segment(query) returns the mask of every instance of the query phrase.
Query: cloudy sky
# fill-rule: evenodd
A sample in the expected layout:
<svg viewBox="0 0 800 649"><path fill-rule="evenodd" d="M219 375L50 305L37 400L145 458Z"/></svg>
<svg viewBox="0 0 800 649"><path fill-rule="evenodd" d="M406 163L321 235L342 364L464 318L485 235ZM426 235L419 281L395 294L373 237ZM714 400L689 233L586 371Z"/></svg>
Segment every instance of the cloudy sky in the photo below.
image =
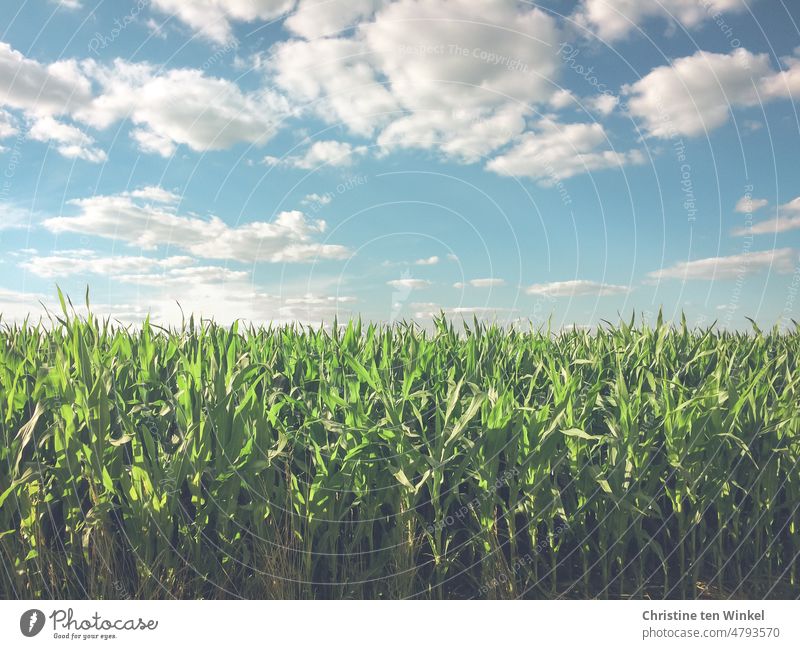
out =
<svg viewBox="0 0 800 649"><path fill-rule="evenodd" d="M380 321L429 318L442 311L454 317L592 325L636 312L652 319L662 304L667 319L686 313L690 324L744 327L748 316L767 326L800 320L800 123L794 98L800 97L800 4L778 0L552 0L542 3L476 0L4 0L0 26L0 309L4 320L18 319L56 302L56 284L80 302L88 285L97 311L134 323L149 312L164 323L180 320L181 309L217 319L316 323L358 314Z"/></svg>

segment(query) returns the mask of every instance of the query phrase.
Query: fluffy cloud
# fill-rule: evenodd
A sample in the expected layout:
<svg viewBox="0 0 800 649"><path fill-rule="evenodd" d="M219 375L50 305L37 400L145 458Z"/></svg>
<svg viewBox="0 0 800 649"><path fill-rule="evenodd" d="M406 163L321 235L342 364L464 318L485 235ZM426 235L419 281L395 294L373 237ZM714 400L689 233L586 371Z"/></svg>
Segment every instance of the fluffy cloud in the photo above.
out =
<svg viewBox="0 0 800 649"><path fill-rule="evenodd" d="M629 95L628 107L632 115L642 120L646 130L652 137L669 138L678 135L697 136L724 124L728 119L732 108L754 106L766 100L788 96L791 89L800 93L800 63L792 58L793 67L782 73L773 73L767 54L754 54L740 48L727 55L700 51L690 56L674 60L671 65L657 67L635 83L623 87L623 93Z"/></svg>
<svg viewBox="0 0 800 649"><path fill-rule="evenodd" d="M140 256L125 256L103 257L90 250L67 250L46 256L34 255L19 265L20 267L41 278L59 278L77 275L93 275L110 276L118 279L126 275L152 273L157 270L176 269L193 265L194 260L190 257L179 257L175 256L163 259Z"/></svg>
<svg viewBox="0 0 800 649"><path fill-rule="evenodd" d="M266 156L263 161L264 163L277 166L286 166L299 169L312 170L325 166L347 166L352 165L357 157L365 154L368 149L364 146L354 146L349 143L332 140L315 141L302 155L279 158L271 156Z"/></svg>
<svg viewBox="0 0 800 649"><path fill-rule="evenodd" d="M513 313L516 309L486 306L471 306L445 307L439 304L431 302L426 302L422 303L412 303L411 307L414 311L414 317L420 319L429 319L442 314L453 316L472 316L480 318Z"/></svg>
<svg viewBox="0 0 800 649"><path fill-rule="evenodd" d="M717 13L743 11L747 8L743 0L661 0L650 2L639 0L584 0L577 6L573 19L595 32L602 40L613 41L623 38L647 19L655 16L670 17L689 27L694 27L705 20L712 19Z"/></svg>
<svg viewBox="0 0 800 649"><path fill-rule="evenodd" d="M428 287L432 284L430 281L421 279L409 278L406 277L399 279L387 281L387 285L399 290L404 290L420 289Z"/></svg>
<svg viewBox="0 0 800 649"><path fill-rule="evenodd" d="M551 14L499 0L477 3L464 0L402 0L393 3L361 2L330 23L333 27L361 20L349 37L320 38L330 29L311 27L310 13L304 2L298 14L287 21L287 26L311 40L292 40L273 46L271 58L261 65L296 104L309 107L328 122L345 124L355 134L371 135L380 130L378 143L385 151L401 148L433 149L461 162L473 162L505 145L525 129L525 116L531 114L534 104L547 102L554 90L551 81L559 74L559 60L553 45L559 41L559 28ZM371 16L374 6L381 7Z"/></svg>
<svg viewBox="0 0 800 649"><path fill-rule="evenodd" d="M430 257L417 259L414 263L417 265L435 265L439 263L440 259L439 257L434 255Z"/></svg>
<svg viewBox="0 0 800 649"><path fill-rule="evenodd" d="M10 137L16 135L18 131L16 120L9 112L0 109L0 139Z"/></svg>
<svg viewBox="0 0 800 649"><path fill-rule="evenodd" d="M94 139L76 127L59 121L49 116L44 116L36 119L28 132L28 138L38 141L54 143L59 153L68 158L78 158L97 163L104 162L107 158L106 153L95 145Z"/></svg>
<svg viewBox="0 0 800 649"><path fill-rule="evenodd" d="M313 323L331 319L335 316L341 317L341 307L356 302L356 298L349 296L322 296L308 293L300 297L290 298L284 298L278 312L282 318L289 320L296 320ZM345 309L344 314L349 313Z"/></svg>
<svg viewBox="0 0 800 649"><path fill-rule="evenodd" d="M644 160L640 151L617 152L608 148L608 138L604 129L599 123L585 123L559 124L550 120L542 120L534 132L526 132L510 150L489 161L486 168L499 174L511 176L528 176L547 185L578 174L611 167L618 167L628 163L640 163Z"/></svg>
<svg viewBox="0 0 800 649"><path fill-rule="evenodd" d="M736 236L744 236L760 234L772 234L784 232L797 229L800 229L800 196L791 201L778 207L777 214L775 218L763 221L744 227L734 229L733 234Z"/></svg>
<svg viewBox="0 0 800 649"><path fill-rule="evenodd" d="M298 323L314 325L332 321L334 317L346 320L352 313L352 305L357 301L353 296L310 293L295 295L274 295L249 281L225 279L221 281L217 279L212 281L191 281L173 282L162 285L155 297L150 297L142 302L155 311L157 320L178 324L183 316L177 304L186 312L214 319L224 325L238 318L256 324L277 324Z"/></svg>
<svg viewBox="0 0 800 649"><path fill-rule="evenodd" d="M240 142L263 144L273 135L280 122L288 115L288 103L274 91L244 92L233 82L208 76L201 69L164 69L145 63L132 64L119 60L107 65L91 60L80 61L65 60L46 65L24 56L5 43L0 43L0 104L22 110L34 125L30 135L36 139L57 141L62 155L96 161L104 160L104 154L94 145L92 138L75 125L69 125L53 118L68 115L77 122L98 129L105 129L122 120L129 119L137 127L130 133L142 151L171 156L178 144L184 144L196 151L221 150ZM0 118L0 126L7 122L5 112Z"/></svg>
<svg viewBox="0 0 800 649"><path fill-rule="evenodd" d="M300 202L303 205L310 205L318 208L331 203L333 199L333 195L329 193L324 194L310 193L303 197Z"/></svg>
<svg viewBox="0 0 800 649"><path fill-rule="evenodd" d="M766 199L752 198L749 194L740 198L735 205L734 210L739 213L752 213L768 205L769 201Z"/></svg>
<svg viewBox="0 0 800 649"><path fill-rule="evenodd" d="M217 266L193 266L173 268L168 267L162 272L150 272L127 274L114 277L119 282L144 286L162 287L169 285L179 288L189 283L200 284L211 284L241 282L246 281L250 276L249 272Z"/></svg>
<svg viewBox="0 0 800 649"><path fill-rule="evenodd" d="M39 317L43 316L43 311L40 305L46 301L48 296L36 293L21 292L0 288L0 319L3 323L14 322L21 322L30 316Z"/></svg>
<svg viewBox="0 0 800 649"><path fill-rule="evenodd" d="M559 62L553 45L558 42L559 31L553 16L538 9L520 8L516 3L494 0L478 3L467 0L400 0L379 11L372 22L361 23L359 30L376 57L378 66L387 79L395 95L405 108L415 110L489 109L507 104L509 100L523 102L545 102L553 92L550 80L557 75Z"/></svg>
<svg viewBox="0 0 800 649"><path fill-rule="evenodd" d="M569 90L562 88L555 92L548 100L548 105L555 109L561 109L575 105L577 101L575 95Z"/></svg>
<svg viewBox="0 0 800 649"><path fill-rule="evenodd" d="M602 296L624 294L630 291L629 287L587 280L571 280L567 281L554 282L532 285L526 289L526 293L533 295L540 295L550 297L595 296Z"/></svg>
<svg viewBox="0 0 800 649"><path fill-rule="evenodd" d="M29 228L33 220L33 216L30 210L17 206L7 204L3 204L0 213L0 231L16 229L24 229Z"/></svg>
<svg viewBox="0 0 800 649"><path fill-rule="evenodd" d="M132 129L131 136L136 143L141 152L155 154L167 158L173 155L177 147L176 143L171 138L147 129Z"/></svg>
<svg viewBox="0 0 800 649"><path fill-rule="evenodd" d="M291 10L295 3L291 0L152 0L152 6L156 9L175 16L208 39L220 43L225 43L232 38L232 21L249 22L273 19Z"/></svg>
<svg viewBox="0 0 800 649"><path fill-rule="evenodd" d="M91 82L81 69L80 65L72 59L66 59L46 65L26 57L6 43L0 41L0 104L42 115L57 115L69 113L87 104L91 99L92 93Z"/></svg>
<svg viewBox="0 0 800 649"><path fill-rule="evenodd" d="M240 142L262 144L274 134L278 123L286 116L287 104L276 94L268 90L260 93L244 93L231 81L206 76L200 69L177 69L163 72L148 64L133 64L117 61L112 68L96 68L94 72L103 90L86 108L76 112L79 119L97 128L105 128L122 119L129 119L139 127L132 135L145 151L171 156L176 144L184 144L196 151L221 150Z"/></svg>
<svg viewBox="0 0 800 649"><path fill-rule="evenodd" d="M648 277L655 279L692 279L707 280L730 279L746 274L753 274L766 269L771 269L778 273L792 273L797 256L796 251L790 248L783 248L764 251L747 253L729 256L708 258L678 263L670 267L648 273Z"/></svg>
<svg viewBox="0 0 800 649"><path fill-rule="evenodd" d="M382 131L376 141L385 152L403 148L413 148L439 151L446 157L465 163L476 162L507 143L525 130L525 105L507 105L488 113L464 110L415 112L395 120Z"/></svg>
<svg viewBox="0 0 800 649"><path fill-rule="evenodd" d="M195 317L212 319L226 326L237 319L254 324L279 324L299 323L314 325L330 321L335 317L347 320L357 299L351 296L308 293L292 296L271 294L247 279L244 274L217 267L195 267L168 270L160 274L144 275L139 283L148 290L138 290L132 295L123 291L117 303L104 303L92 298L92 312L97 316L113 318L126 324L138 325L149 315L152 321L164 325L180 326L185 314L192 313ZM0 313L4 322L19 322L28 317L47 317L43 305L52 313L60 313L60 308L52 295L25 293L0 288ZM85 309L79 306L76 311L85 316Z"/></svg>
<svg viewBox="0 0 800 649"><path fill-rule="evenodd" d="M478 288L500 287L505 285L505 280L497 278L479 278L470 280L466 282L459 282L454 284L454 288L458 289L462 289L468 286Z"/></svg>
<svg viewBox="0 0 800 649"><path fill-rule="evenodd" d="M376 128L390 119L391 115L399 110L399 104L388 89L379 81L378 72L373 64L374 56L360 40L341 38L327 38L310 41L292 40L276 44L271 51L271 57L264 63L256 63L272 73L275 83L290 95L295 103L309 108L322 118L330 122L344 123L353 133L366 136L373 134Z"/></svg>
<svg viewBox="0 0 800 649"><path fill-rule="evenodd" d="M61 307L55 299L55 295L23 292L4 289L0 289L0 313L4 322L21 322L27 319L34 321L38 319L48 320L55 314L61 314ZM149 313L157 313L152 309L139 303L127 304L122 303L114 304L103 304L92 301L92 313L97 316L112 318L117 321L133 325L140 324ZM165 325L171 323L179 326L181 322L180 310L175 303L166 306L174 311L176 316L168 322L164 320ZM75 309L76 313L81 316L86 317L86 309L78 302Z"/></svg>
<svg viewBox="0 0 800 649"><path fill-rule="evenodd" d="M331 288L328 281L316 282L319 292L308 292L308 282L301 282L304 293L291 283L283 284L279 296L252 281L252 272L215 265L202 265L192 257L174 256L165 258L120 255L104 256L89 250L65 250L47 255L39 254L35 249L19 253L26 258L19 267L44 279L80 277L79 283L93 284L95 276L105 282L111 277L116 284L114 290L117 303L103 304L92 298L92 309L95 314L112 317L126 323L139 324L149 313L153 320L163 324L180 325L184 312L214 319L225 325L238 318L256 324L273 323L278 324L299 322L311 325L329 321L335 316L346 319L350 314L350 305L357 301L354 297L341 294L329 295L323 292ZM32 313L36 317L44 314L39 302L48 304L51 311L59 312L52 296L21 294L0 289L0 310L5 320L20 320Z"/></svg>
<svg viewBox="0 0 800 649"><path fill-rule="evenodd" d="M607 116L611 114L619 103L619 98L610 94L601 94L588 98L585 103L590 108L603 116Z"/></svg>
<svg viewBox="0 0 800 649"><path fill-rule="evenodd" d="M584 98L578 98L570 91L562 88L553 94L548 101L548 105L553 108L558 110L570 107L581 107L585 109L591 110L604 117L610 115L619 104L619 98L616 96L607 92Z"/></svg>
<svg viewBox="0 0 800 649"><path fill-rule="evenodd" d="M125 192L121 195L125 196L163 204L170 204L177 203L180 199L179 195L171 191L166 190L159 186L146 186L139 189Z"/></svg>
<svg viewBox="0 0 800 649"><path fill-rule="evenodd" d="M300 0L296 11L285 20L284 25L290 31L307 39L312 39L327 36L333 36L356 23L359 19L372 14L378 8L384 4L386 0L330 0L322 2L318 0Z"/></svg>
<svg viewBox="0 0 800 649"><path fill-rule="evenodd" d="M45 220L43 226L55 233L72 232L124 241L129 244L147 249L169 246L202 258L235 260L246 262L295 262L319 259L339 259L350 255L344 246L319 243L314 239L325 231L326 222L310 220L300 211L281 212L272 222L257 221L234 227L230 226L216 216L206 219L176 214L169 206L149 203L129 193L106 196L97 196L69 201L81 212L76 216L62 216Z"/></svg>
<svg viewBox="0 0 800 649"><path fill-rule="evenodd" d="M761 89L764 95L770 99L781 98L796 98L800 93L800 58L791 56L781 59L784 69L770 76L763 80ZM800 52L795 50L796 54Z"/></svg>
<svg viewBox="0 0 800 649"><path fill-rule="evenodd" d="M449 156L471 163L505 144L524 129L524 116L534 104L546 102L553 93L552 79L558 77L559 61L553 45L558 42L559 30L553 17L538 9L521 8L513 3L496 1L476 3L465 0L402 0L387 6L376 14L374 21L360 24L359 32L374 53L376 64L400 106L409 113L390 124L379 138L379 143L388 148L403 146L439 149Z"/></svg>

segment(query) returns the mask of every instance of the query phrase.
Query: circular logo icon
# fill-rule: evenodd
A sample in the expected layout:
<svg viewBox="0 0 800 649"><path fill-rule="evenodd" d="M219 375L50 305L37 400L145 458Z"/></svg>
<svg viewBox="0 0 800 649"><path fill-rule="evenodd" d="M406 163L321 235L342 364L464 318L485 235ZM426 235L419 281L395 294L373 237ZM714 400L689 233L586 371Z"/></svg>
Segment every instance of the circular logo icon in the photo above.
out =
<svg viewBox="0 0 800 649"><path fill-rule="evenodd" d="M20 629L23 635L27 637L33 637L40 633L44 626L45 622L45 616L43 612L37 609L31 609L22 614L20 621Z"/></svg>

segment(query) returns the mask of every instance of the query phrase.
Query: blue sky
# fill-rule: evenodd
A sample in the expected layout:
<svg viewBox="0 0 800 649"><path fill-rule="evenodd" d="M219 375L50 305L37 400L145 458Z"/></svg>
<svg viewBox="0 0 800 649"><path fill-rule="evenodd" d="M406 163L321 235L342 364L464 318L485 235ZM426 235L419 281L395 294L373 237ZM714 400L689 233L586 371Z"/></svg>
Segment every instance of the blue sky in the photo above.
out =
<svg viewBox="0 0 800 649"><path fill-rule="evenodd" d="M162 322L179 322L181 309L225 321L320 323L357 314L371 320L429 319L441 310L452 317L588 325L637 312L652 320L660 305L670 320L685 312L691 324L744 328L748 316L767 326L800 320L800 122L793 98L800 96L800 6L755 0L582 0L575 2L383 0L140 0L125 2L6 0L0 23L0 310L9 321L54 305L56 284L80 301L88 285L97 312L135 323L148 313Z"/></svg>

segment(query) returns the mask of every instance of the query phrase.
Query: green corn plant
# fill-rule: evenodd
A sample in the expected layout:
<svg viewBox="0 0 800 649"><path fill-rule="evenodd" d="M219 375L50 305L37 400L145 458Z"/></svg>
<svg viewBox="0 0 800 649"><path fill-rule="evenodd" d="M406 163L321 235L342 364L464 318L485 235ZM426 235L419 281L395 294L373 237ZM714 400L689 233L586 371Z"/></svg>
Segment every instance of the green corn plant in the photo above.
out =
<svg viewBox="0 0 800 649"><path fill-rule="evenodd" d="M654 327L625 322L593 331L505 328L480 322L454 323L439 317L429 330L408 322L384 326L353 321L328 328L230 326L190 319L178 328L164 329L147 320L135 329L77 315L62 295L62 313L43 322L0 323L0 597L190 598L611 597L795 596L799 593L800 416L798 412L800 331L725 332L668 325L660 316Z"/></svg>

